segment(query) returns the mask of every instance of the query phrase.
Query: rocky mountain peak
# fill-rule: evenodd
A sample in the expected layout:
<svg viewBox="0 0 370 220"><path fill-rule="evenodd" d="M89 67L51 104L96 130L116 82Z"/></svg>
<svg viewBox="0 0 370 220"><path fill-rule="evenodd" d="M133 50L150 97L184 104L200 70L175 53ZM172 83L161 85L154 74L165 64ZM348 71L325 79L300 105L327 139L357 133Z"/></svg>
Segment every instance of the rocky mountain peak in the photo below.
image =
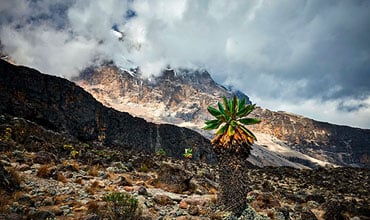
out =
<svg viewBox="0 0 370 220"><path fill-rule="evenodd" d="M210 139L213 133L208 133L203 130L204 121L210 118L207 108L210 104L215 106L222 96L230 97L235 94L249 99L245 94L232 88L228 89L216 83L206 70L175 69L167 68L161 76L145 79L135 72L121 70L113 65L105 65L95 69L91 69L88 75L82 74L80 78L73 80L105 105L134 115L156 123L169 123L194 129ZM257 107L252 116L262 119L262 123L252 127L259 140L255 146L250 159L253 163L261 166L268 165L303 167L329 166L370 166L370 130L360 129L320 122L285 112L275 112Z"/></svg>

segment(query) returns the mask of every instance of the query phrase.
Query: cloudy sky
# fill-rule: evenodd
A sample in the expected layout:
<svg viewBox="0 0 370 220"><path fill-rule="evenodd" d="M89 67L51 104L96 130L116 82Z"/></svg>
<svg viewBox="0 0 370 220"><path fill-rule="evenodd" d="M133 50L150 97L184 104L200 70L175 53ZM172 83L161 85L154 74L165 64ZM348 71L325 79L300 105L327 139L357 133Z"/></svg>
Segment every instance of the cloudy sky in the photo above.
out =
<svg viewBox="0 0 370 220"><path fill-rule="evenodd" d="M126 0L53 0L2 0L0 6L0 38L4 51L20 64L28 65L46 73L67 77L75 76L85 67L108 59L125 68L139 66L145 76L160 74L161 69L168 65L175 67L206 68L218 83L232 86L246 93L257 105L273 110L283 110L303 115L318 120L364 128L370 128L370 0L278 0L274 1L266 0L235 1L221 0Z"/></svg>

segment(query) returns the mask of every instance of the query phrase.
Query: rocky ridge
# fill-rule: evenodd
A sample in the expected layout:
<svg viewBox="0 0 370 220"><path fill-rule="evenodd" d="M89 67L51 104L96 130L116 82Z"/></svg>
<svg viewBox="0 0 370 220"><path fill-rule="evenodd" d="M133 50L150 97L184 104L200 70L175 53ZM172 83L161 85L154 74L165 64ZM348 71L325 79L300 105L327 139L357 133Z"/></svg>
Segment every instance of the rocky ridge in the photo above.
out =
<svg viewBox="0 0 370 220"><path fill-rule="evenodd" d="M178 70L168 69L164 71L162 76L148 78L144 78L135 72L119 69L111 63L101 67L89 69L82 73L80 78L73 80L105 105L159 123L170 123L190 128L195 130L210 138L211 134L202 130L204 122L210 117L206 110L208 105L216 105L222 96L230 97L235 93L215 83L208 72L204 70ZM315 121L301 116L283 112L275 112L258 107L252 115L262 119L262 123L251 128L258 136L263 136L264 142L257 142L250 161L258 165L276 165L300 167L312 167L329 165L370 167L370 157L370 130L354 128ZM268 157L258 153L263 151ZM240 92L235 92L240 95Z"/></svg>
<svg viewBox="0 0 370 220"><path fill-rule="evenodd" d="M153 153L161 149L165 150L169 156L181 158L185 148L193 148L194 159L211 163L216 161L215 156L213 152L209 141L197 133L189 129L167 124L160 125L148 122L141 118L134 117L127 113L118 111L114 109L106 107L94 99L91 95L75 84L65 79L40 73L36 70L25 67L13 65L0 59L0 113L22 118L29 120L50 130L70 136L79 141L87 142L91 143L95 142L107 145L131 150L152 152Z"/></svg>

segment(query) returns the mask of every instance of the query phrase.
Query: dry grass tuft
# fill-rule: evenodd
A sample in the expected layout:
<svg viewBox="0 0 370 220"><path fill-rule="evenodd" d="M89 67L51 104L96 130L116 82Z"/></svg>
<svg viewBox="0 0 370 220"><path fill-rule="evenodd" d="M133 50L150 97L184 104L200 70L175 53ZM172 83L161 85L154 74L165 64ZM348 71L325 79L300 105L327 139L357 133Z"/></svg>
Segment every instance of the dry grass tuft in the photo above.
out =
<svg viewBox="0 0 370 220"><path fill-rule="evenodd" d="M71 161L73 162L69 164L74 168L74 169L78 171L79 169L80 171L80 169L79 165L77 161Z"/></svg>
<svg viewBox="0 0 370 220"><path fill-rule="evenodd" d="M86 187L86 191L91 194L94 194L97 190L98 186L99 188L99 183L98 181L94 181L94 183L93 181L90 187Z"/></svg>
<svg viewBox="0 0 370 220"><path fill-rule="evenodd" d="M83 184L84 180L83 182L83 179L80 177L76 179L75 182L75 183L79 184Z"/></svg>
<svg viewBox="0 0 370 220"><path fill-rule="evenodd" d="M99 184L99 182L98 181L94 181L94 183L93 181L91 187L96 188L98 188Z"/></svg>
<svg viewBox="0 0 370 220"><path fill-rule="evenodd" d="M49 165L45 164L46 165L42 165L39 167L36 175L41 178L49 178L51 174L51 171Z"/></svg>
<svg viewBox="0 0 370 220"><path fill-rule="evenodd" d="M88 175L95 176L95 177L98 176L99 170L99 165L95 165L91 167L90 168L87 172Z"/></svg>
<svg viewBox="0 0 370 220"><path fill-rule="evenodd" d="M57 176L57 180L61 182L66 183L68 182L67 178L63 175L63 173L58 172Z"/></svg>
<svg viewBox="0 0 370 220"><path fill-rule="evenodd" d="M9 170L8 170L10 175L11 175L17 184L20 185L24 180L24 176L19 174L20 173L16 171L15 168L9 168Z"/></svg>

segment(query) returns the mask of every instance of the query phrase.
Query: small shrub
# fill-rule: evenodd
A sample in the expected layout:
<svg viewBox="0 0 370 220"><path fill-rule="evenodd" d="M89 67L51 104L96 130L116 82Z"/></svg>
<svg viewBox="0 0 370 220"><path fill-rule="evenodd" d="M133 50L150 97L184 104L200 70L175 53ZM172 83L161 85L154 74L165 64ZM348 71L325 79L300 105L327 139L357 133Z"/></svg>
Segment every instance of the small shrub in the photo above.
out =
<svg viewBox="0 0 370 220"><path fill-rule="evenodd" d="M95 165L91 167L90 168L87 172L88 175L94 176L98 176L99 170L99 165Z"/></svg>
<svg viewBox="0 0 370 220"><path fill-rule="evenodd" d="M80 176L79 178L77 178L74 182L78 184L83 184L83 180Z"/></svg>
<svg viewBox="0 0 370 220"><path fill-rule="evenodd" d="M63 147L65 150L69 150L70 151L74 150L74 147L70 144L64 144Z"/></svg>
<svg viewBox="0 0 370 220"><path fill-rule="evenodd" d="M128 219L126 220L134 219L138 219L139 217L139 213L138 200L131 195L127 193L123 192L114 192L107 194L104 198L108 205L107 208L107 213L109 218L114 219Z"/></svg>
<svg viewBox="0 0 370 220"><path fill-rule="evenodd" d="M66 150L70 151L70 157L74 159L79 155L79 152L73 145L69 144L64 144L63 147L64 150Z"/></svg>
<svg viewBox="0 0 370 220"><path fill-rule="evenodd" d="M91 194L91 195L95 194L95 193L97 189L96 187L90 186L91 187L86 187L86 189L85 189L87 193Z"/></svg>
<svg viewBox="0 0 370 220"><path fill-rule="evenodd" d="M142 172L147 173L149 170L148 166L144 164L142 166L141 164L140 172Z"/></svg>
<svg viewBox="0 0 370 220"><path fill-rule="evenodd" d="M9 172L11 176L15 181L14 184L18 186L24 181L24 176L19 174L19 172L17 172L14 168L10 168L9 171Z"/></svg>
<svg viewBox="0 0 370 220"><path fill-rule="evenodd" d="M99 219L102 219L102 214L103 216L101 209L101 208L97 202L95 201L91 201L89 203L88 201L87 207L88 209L88 213L93 213L97 215L98 217L99 215Z"/></svg>
<svg viewBox="0 0 370 220"><path fill-rule="evenodd" d="M186 148L185 151L186 152L182 155L187 159L191 159L192 157L192 153L193 153L191 148Z"/></svg>
<svg viewBox="0 0 370 220"><path fill-rule="evenodd" d="M63 175L64 174L59 172L57 175L57 180L61 182L66 183L68 182L67 178Z"/></svg>
<svg viewBox="0 0 370 220"><path fill-rule="evenodd" d="M8 127L5 129L5 132L4 137L5 141L9 141L11 139L12 133L12 129Z"/></svg>
<svg viewBox="0 0 370 220"><path fill-rule="evenodd" d="M157 150L156 155L159 156L166 156L166 153L164 149L162 148L161 148Z"/></svg>
<svg viewBox="0 0 370 220"><path fill-rule="evenodd" d="M80 164L79 166L78 162L74 161L73 160L71 164L70 164L72 168L76 171L79 171L80 169Z"/></svg>
<svg viewBox="0 0 370 220"><path fill-rule="evenodd" d="M73 158L73 159L77 157L79 154L79 152L75 150L72 150L70 153L71 158Z"/></svg>
<svg viewBox="0 0 370 220"><path fill-rule="evenodd" d="M39 177L44 178L49 178L51 175L51 170L49 169L49 165L45 164L46 165L43 165L39 167L36 175Z"/></svg>
<svg viewBox="0 0 370 220"><path fill-rule="evenodd" d="M91 187L94 188L98 188L99 184L99 182L98 181L94 181L93 183L92 181Z"/></svg>

